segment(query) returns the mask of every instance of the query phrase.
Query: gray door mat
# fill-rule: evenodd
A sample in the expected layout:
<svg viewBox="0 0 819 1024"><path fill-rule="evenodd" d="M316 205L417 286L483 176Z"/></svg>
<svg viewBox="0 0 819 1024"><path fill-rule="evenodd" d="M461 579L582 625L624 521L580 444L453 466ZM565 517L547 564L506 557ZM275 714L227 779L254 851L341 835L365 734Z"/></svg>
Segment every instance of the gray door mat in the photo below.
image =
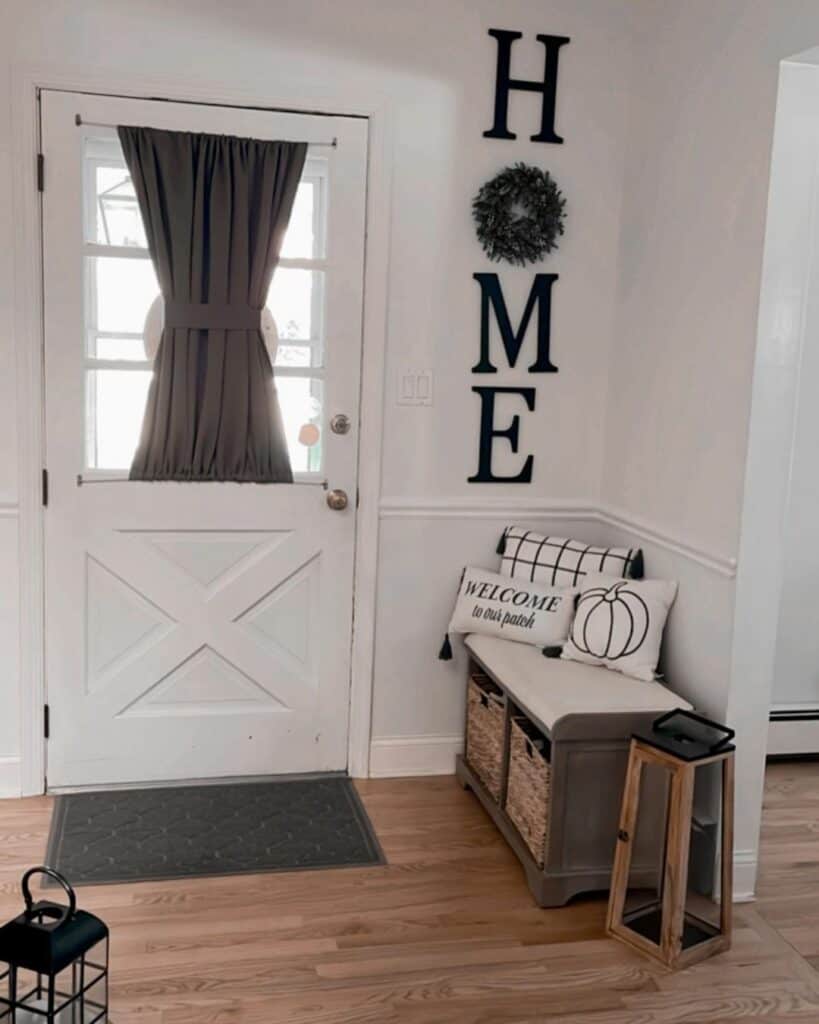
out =
<svg viewBox="0 0 819 1024"><path fill-rule="evenodd" d="M379 842L351 780L344 776L280 777L264 781L220 783L57 795L47 850L47 863L76 885L374 865L386 863Z"/></svg>

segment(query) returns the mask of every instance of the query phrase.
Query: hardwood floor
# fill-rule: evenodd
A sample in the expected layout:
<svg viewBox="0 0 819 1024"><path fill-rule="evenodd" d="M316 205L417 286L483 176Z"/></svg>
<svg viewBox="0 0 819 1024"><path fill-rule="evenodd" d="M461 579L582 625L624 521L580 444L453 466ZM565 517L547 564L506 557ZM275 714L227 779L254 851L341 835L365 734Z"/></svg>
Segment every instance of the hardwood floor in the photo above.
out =
<svg viewBox="0 0 819 1024"><path fill-rule="evenodd" d="M472 797L449 778L368 781L359 787L390 863L385 867L93 887L80 890L80 904L106 918L112 929L112 1019L115 1024L540 1024L788 1024L819 1022L819 876L819 764L771 767L768 775L759 902L737 907L734 949L679 974L670 974L603 935L605 900L592 897L553 911L534 908L516 861ZM20 909L19 878L23 868L42 859L49 822L50 799L0 802L0 920Z"/></svg>

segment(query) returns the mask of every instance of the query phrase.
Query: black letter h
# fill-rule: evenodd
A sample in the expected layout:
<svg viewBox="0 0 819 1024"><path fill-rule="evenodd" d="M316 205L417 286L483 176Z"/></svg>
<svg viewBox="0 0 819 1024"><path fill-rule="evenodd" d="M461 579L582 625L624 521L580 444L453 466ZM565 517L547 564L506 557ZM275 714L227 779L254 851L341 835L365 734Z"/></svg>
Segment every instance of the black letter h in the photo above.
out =
<svg viewBox="0 0 819 1024"><path fill-rule="evenodd" d="M511 89L539 92L543 94L540 132L530 137L532 141L561 144L565 140L555 133L554 126L559 49L571 40L567 37L538 34L535 38L544 44L546 51L544 78L542 82L510 78L512 43L523 36L521 32L494 29L490 29L488 34L496 39L498 44L494 120L493 129L483 132L483 136L488 138L517 139L516 134L508 130L507 123L509 94Z"/></svg>

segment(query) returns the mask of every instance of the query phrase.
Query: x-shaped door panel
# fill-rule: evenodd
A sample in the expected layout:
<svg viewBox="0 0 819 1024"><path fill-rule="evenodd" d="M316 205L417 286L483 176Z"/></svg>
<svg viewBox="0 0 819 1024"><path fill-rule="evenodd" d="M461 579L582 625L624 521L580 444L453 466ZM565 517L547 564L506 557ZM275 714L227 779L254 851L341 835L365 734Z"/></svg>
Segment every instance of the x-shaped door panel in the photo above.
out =
<svg viewBox="0 0 819 1024"><path fill-rule="evenodd" d="M86 590L88 633L86 656L86 691L105 704L110 715L209 713L253 710L268 711L307 710L316 703L316 648L321 552L303 531L207 531L191 536L168 531L95 531L86 544ZM104 612L116 600L133 608L129 619L118 606L114 616L120 637L111 643Z"/></svg>

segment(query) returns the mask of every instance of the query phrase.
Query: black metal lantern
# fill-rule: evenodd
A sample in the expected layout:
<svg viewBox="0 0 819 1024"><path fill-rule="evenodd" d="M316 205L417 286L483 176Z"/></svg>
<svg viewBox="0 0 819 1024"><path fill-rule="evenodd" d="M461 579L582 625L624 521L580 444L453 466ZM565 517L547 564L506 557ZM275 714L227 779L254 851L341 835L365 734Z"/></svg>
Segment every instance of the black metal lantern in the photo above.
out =
<svg viewBox="0 0 819 1024"><path fill-rule="evenodd" d="M26 871L21 884L26 908L20 915L0 928L0 1022L11 1024L32 1024L43 1021L64 1024L108 1024L108 958L109 930L103 922L92 914L77 909L75 893L65 878L51 868L40 866ZM62 886L69 900L68 906L42 900L35 903L31 897L30 880L35 873L49 876Z"/></svg>

